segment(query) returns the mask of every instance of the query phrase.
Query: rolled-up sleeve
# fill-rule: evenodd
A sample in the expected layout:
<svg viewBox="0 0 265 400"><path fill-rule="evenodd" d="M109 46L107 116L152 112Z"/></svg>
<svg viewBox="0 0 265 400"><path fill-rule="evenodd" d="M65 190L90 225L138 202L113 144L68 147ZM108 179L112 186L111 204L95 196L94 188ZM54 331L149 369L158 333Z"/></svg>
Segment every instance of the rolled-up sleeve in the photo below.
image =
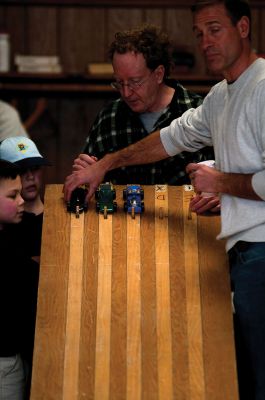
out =
<svg viewBox="0 0 265 400"><path fill-rule="evenodd" d="M212 146L212 139L208 129L209 128L205 129L206 124L204 124L201 106L196 109L190 109L185 112L180 118L173 120L169 126L165 128L161 129L160 134L161 141L165 149L169 156L173 156L183 151L194 152L200 149L205 146Z"/></svg>

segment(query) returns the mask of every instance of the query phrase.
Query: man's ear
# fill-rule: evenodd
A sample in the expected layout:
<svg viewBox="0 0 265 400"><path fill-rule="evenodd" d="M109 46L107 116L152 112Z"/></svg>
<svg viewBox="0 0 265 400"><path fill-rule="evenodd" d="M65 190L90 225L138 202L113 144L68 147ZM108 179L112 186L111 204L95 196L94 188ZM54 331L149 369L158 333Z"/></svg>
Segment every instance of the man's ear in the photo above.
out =
<svg viewBox="0 0 265 400"><path fill-rule="evenodd" d="M237 27L239 31L241 37L243 38L247 38L249 36L250 26L250 22L248 17L246 16L244 16L238 21L237 26Z"/></svg>
<svg viewBox="0 0 265 400"><path fill-rule="evenodd" d="M159 65L156 69L155 72L157 79L158 83L162 83L164 78L165 70L165 69L163 65Z"/></svg>

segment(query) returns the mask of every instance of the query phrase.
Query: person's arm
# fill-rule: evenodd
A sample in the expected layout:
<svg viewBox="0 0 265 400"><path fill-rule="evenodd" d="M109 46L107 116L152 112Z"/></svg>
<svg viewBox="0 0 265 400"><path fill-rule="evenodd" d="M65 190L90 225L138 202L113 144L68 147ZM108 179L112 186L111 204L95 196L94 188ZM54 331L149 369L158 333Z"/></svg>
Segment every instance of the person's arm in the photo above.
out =
<svg viewBox="0 0 265 400"><path fill-rule="evenodd" d="M66 201L70 201L71 194L74 189L83 184L88 184L88 192L87 201L91 198L100 183L104 178L105 174L109 171L120 167L132 165L146 164L158 161L169 157L160 139L160 131L156 131L140 141L112 154L108 154L98 161L87 167L74 172L66 178L64 189L64 196Z"/></svg>
<svg viewBox="0 0 265 400"><path fill-rule="evenodd" d="M226 173L221 173L217 182L217 187L219 188L218 192L223 193L229 194L234 196L252 200L264 200L256 194L253 188L252 183L253 174Z"/></svg>
<svg viewBox="0 0 265 400"><path fill-rule="evenodd" d="M24 127L21 121L20 116L18 112L14 107L7 103L2 101L0 101L0 142L5 139L11 137L16 136L20 136L29 137L29 136Z"/></svg>
<svg viewBox="0 0 265 400"><path fill-rule="evenodd" d="M187 166L186 170L190 177L193 186L196 192L202 192L223 193L242 198L253 200L265 200L256 193L253 187L252 182L254 174L225 173L209 167L208 166L192 163Z"/></svg>

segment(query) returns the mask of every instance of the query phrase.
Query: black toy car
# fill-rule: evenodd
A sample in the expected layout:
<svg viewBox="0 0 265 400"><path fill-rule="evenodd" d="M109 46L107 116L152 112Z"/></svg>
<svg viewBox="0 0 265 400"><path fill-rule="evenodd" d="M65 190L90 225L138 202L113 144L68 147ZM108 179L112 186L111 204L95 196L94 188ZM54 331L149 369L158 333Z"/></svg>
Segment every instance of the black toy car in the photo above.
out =
<svg viewBox="0 0 265 400"><path fill-rule="evenodd" d="M77 218L79 218L79 214L88 210L88 204L86 201L87 189L82 187L79 187L72 191L71 197L69 202L67 202L67 211L70 212L75 213Z"/></svg>

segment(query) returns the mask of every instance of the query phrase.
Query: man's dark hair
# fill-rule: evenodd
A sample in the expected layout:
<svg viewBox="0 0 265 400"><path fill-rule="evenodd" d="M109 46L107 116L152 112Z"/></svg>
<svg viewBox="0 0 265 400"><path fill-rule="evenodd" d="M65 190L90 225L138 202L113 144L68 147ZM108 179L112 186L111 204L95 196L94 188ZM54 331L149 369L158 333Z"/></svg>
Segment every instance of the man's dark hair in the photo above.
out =
<svg viewBox="0 0 265 400"><path fill-rule="evenodd" d="M16 179L16 178L19 174L19 168L14 164L8 161L1 159L0 160L0 179Z"/></svg>
<svg viewBox="0 0 265 400"><path fill-rule="evenodd" d="M195 2L191 7L192 12L194 13L206 7L212 6L214 5L223 4L226 10L228 15L231 19L233 25L236 25L240 19L244 16L248 17L250 25L250 33L251 31L251 12L248 0L195 0ZM249 37L251 36L249 32Z"/></svg>
<svg viewBox="0 0 265 400"><path fill-rule="evenodd" d="M108 54L112 62L114 53L124 54L131 51L138 53L142 53L147 66L150 70L155 70L159 65L163 65L165 69L165 77L169 76L172 61L171 58L171 44L167 34L163 32L157 27L153 25L143 25L142 27L131 30L118 32L115 35L115 40L111 43Z"/></svg>

